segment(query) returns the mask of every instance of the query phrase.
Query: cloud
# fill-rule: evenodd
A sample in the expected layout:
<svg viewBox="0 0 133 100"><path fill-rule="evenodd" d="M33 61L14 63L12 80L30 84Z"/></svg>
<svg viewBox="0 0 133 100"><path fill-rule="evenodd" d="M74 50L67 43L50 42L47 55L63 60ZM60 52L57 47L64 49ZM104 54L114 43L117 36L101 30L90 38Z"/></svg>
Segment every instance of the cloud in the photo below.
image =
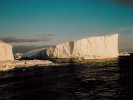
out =
<svg viewBox="0 0 133 100"><path fill-rule="evenodd" d="M129 35L121 35L120 38L119 43L119 47L121 51L126 51L130 49L130 51L131 49L133 53L133 43L132 45L133 41L133 36Z"/></svg>
<svg viewBox="0 0 133 100"><path fill-rule="evenodd" d="M43 37L45 36L41 37L42 36L38 37L24 38L19 37L15 36L10 36L6 37L1 37L0 39L3 41L10 43L16 43L29 42L43 42L41 41L46 42L51 40L51 37L49 36Z"/></svg>
<svg viewBox="0 0 133 100"><path fill-rule="evenodd" d="M53 45L47 45L41 46L31 45L29 46L21 45L19 46L13 46L13 51L14 55L16 53L25 53L32 50L37 49L43 48L47 48Z"/></svg>
<svg viewBox="0 0 133 100"><path fill-rule="evenodd" d="M56 35L52 33L43 34L45 33L39 33L41 34L37 34L34 36L38 36L41 37L39 36L43 37L41 36L46 37L54 37Z"/></svg>
<svg viewBox="0 0 133 100"><path fill-rule="evenodd" d="M98 2L98 3L101 2L108 2L109 1L110 2L122 4L132 7L133 7L133 0L94 0ZM85 0L88 1L89 3L89 0Z"/></svg>
<svg viewBox="0 0 133 100"><path fill-rule="evenodd" d="M110 0L115 3L119 3L124 4L128 6L133 7L133 0Z"/></svg>
<svg viewBox="0 0 133 100"><path fill-rule="evenodd" d="M115 31L122 33L129 33L127 34L131 33L132 35L133 31L133 26L128 26L130 27L126 27L119 29L118 29Z"/></svg>

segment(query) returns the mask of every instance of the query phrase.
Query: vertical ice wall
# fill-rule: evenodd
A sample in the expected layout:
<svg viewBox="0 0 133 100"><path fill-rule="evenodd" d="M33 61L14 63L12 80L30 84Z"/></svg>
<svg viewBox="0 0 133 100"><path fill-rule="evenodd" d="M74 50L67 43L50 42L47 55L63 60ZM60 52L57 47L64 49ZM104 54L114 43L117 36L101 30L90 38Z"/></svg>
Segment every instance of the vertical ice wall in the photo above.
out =
<svg viewBox="0 0 133 100"><path fill-rule="evenodd" d="M10 60L14 60L12 49L12 46L2 41L0 41L0 61Z"/></svg>
<svg viewBox="0 0 133 100"><path fill-rule="evenodd" d="M43 58L73 58L90 59L94 59L111 58L118 57L118 34L111 34L113 35L102 36L94 37L90 37L82 39L69 42L63 43L53 46L49 48L37 50L35 50L25 53L22 57L34 58L38 57Z"/></svg>
<svg viewBox="0 0 133 100"><path fill-rule="evenodd" d="M60 44L57 45L53 47L49 48L45 50L44 55L45 55L50 58L75 58L90 59L94 59L109 58L118 57L118 34L114 34L112 35L102 36L94 37L90 37L79 40L77 40L73 41Z"/></svg>

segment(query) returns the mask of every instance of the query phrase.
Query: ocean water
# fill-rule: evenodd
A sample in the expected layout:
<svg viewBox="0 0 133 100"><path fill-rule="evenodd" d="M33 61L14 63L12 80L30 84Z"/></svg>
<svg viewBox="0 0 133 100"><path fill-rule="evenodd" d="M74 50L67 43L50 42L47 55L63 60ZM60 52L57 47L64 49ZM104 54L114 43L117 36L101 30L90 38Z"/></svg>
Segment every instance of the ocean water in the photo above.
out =
<svg viewBox="0 0 133 100"><path fill-rule="evenodd" d="M118 61L104 62L91 62L84 64L74 64L76 63L63 64L56 66L47 66L43 67L15 69L16 70L5 72L0 72L0 100L133 100L128 98L132 98L133 80L133 59L128 57L122 57L124 58L120 58Z"/></svg>

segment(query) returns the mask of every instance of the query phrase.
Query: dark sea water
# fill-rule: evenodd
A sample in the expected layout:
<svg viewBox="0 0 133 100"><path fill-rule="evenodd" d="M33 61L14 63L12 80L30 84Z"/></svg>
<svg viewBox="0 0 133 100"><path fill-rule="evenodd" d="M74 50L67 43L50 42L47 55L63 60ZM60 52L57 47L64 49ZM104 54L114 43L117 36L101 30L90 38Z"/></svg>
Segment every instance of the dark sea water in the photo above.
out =
<svg viewBox="0 0 133 100"><path fill-rule="evenodd" d="M24 69L24 68L6 72L0 72L0 100L133 100L132 98L133 80L133 63L132 58L124 57L126 58L121 58L117 61L108 62L95 62L84 64L74 64L74 63L55 66L47 66L43 67L31 68Z"/></svg>

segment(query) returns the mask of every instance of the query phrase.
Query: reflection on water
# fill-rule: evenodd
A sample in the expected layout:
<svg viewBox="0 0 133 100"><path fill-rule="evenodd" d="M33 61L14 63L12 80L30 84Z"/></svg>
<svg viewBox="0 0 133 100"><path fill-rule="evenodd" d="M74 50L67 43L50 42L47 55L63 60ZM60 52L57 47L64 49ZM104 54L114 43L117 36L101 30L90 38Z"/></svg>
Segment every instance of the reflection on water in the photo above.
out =
<svg viewBox="0 0 133 100"><path fill-rule="evenodd" d="M0 74L0 99L3 100L124 100L131 95L131 91L132 91L130 87L132 83L131 81L132 79L131 75L132 77L133 68L130 67L133 65L129 60L125 59L120 59L120 61L119 62L103 63L98 63L78 64L80 65L74 64L70 64L66 66L52 66L29 69L24 70L22 69L3 73L2 71Z"/></svg>

